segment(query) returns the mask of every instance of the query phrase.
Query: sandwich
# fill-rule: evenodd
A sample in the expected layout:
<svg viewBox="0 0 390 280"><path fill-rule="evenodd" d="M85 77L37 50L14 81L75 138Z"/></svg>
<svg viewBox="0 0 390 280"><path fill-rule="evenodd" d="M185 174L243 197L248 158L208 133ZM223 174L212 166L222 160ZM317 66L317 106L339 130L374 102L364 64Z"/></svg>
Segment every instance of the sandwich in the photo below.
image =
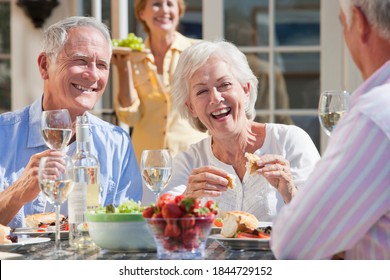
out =
<svg viewBox="0 0 390 280"><path fill-rule="evenodd" d="M223 225L221 231L221 233L223 236L228 238L233 237L239 232L253 232L258 228L259 224L258 219L254 215L247 212L241 211L229 211L224 214L223 221Z"/></svg>
<svg viewBox="0 0 390 280"><path fill-rule="evenodd" d="M250 153L246 153L243 155L247 158L246 167L247 172L249 172L249 174L257 174L256 172L259 166L255 163L260 159L260 157L254 154Z"/></svg>
<svg viewBox="0 0 390 280"><path fill-rule="evenodd" d="M26 216L25 221L27 226L31 228L37 228L43 225L55 225L56 218L55 213L56 212L49 212L47 213L41 213L29 215ZM60 215L60 225L65 218L61 213Z"/></svg>

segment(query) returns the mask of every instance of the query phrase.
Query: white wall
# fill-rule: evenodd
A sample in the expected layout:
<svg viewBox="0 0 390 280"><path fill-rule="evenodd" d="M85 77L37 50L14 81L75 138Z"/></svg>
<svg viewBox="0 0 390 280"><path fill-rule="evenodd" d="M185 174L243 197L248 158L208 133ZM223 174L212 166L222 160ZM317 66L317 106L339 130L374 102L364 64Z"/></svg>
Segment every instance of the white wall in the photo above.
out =
<svg viewBox="0 0 390 280"><path fill-rule="evenodd" d="M74 1L59 0L60 4L54 8L50 16L45 22L43 28L35 28L30 18L26 14L22 8L16 5L16 1L12 1L11 6L11 62L12 60L11 69L12 80L11 89L11 110L15 110L30 104L43 93L43 83L38 70L37 58L41 48L42 33L44 28L69 15L69 10L70 4Z"/></svg>

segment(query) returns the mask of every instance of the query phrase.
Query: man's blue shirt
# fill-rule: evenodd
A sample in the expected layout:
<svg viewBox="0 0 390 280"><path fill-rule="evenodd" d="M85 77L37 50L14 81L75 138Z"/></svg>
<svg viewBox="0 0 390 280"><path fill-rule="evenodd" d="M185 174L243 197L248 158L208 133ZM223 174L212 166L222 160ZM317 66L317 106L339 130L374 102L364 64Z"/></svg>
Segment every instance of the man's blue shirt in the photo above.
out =
<svg viewBox="0 0 390 280"><path fill-rule="evenodd" d="M112 204L116 206L125 199L132 199L136 201L141 201L142 195L142 180L129 134L119 127L108 123L91 114L87 113L91 126L92 133L91 152L97 156L100 163L101 203L105 205ZM0 114L0 194L18 179L28 163L32 155L48 149L41 134L42 97L31 105L17 111ZM24 219L26 215L51 211L55 208L47 202L42 191L36 199L26 204L8 225L15 228L25 226ZM73 156L76 152L76 141L68 146L66 151L69 156ZM67 203L61 206L61 212L67 215Z"/></svg>

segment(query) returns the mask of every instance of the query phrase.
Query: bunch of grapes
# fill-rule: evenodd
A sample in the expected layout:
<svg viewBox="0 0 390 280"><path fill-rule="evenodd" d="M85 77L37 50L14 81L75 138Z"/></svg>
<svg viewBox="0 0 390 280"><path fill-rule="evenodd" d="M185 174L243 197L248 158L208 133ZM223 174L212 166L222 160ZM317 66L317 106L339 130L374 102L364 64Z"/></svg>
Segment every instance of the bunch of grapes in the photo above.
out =
<svg viewBox="0 0 390 280"><path fill-rule="evenodd" d="M133 33L129 33L127 38L123 39L112 39L112 43L114 47L127 47L133 50L142 51L145 47L142 38L137 36Z"/></svg>

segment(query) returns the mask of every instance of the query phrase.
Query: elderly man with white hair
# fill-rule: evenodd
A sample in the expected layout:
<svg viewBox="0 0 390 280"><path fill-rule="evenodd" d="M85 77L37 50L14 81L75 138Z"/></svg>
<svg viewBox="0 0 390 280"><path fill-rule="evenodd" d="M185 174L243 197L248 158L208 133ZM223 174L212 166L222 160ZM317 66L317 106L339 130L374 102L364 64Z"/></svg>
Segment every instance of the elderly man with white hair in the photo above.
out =
<svg viewBox="0 0 390 280"><path fill-rule="evenodd" d="M274 222L271 240L271 247L277 259L329 259L336 255L348 259L390 259L390 82L390 0L340 0L341 9L339 18L344 31L344 38L349 50L365 81L352 95L350 109L345 117L338 124L331 136L328 147L309 178L290 202L281 211Z"/></svg>

